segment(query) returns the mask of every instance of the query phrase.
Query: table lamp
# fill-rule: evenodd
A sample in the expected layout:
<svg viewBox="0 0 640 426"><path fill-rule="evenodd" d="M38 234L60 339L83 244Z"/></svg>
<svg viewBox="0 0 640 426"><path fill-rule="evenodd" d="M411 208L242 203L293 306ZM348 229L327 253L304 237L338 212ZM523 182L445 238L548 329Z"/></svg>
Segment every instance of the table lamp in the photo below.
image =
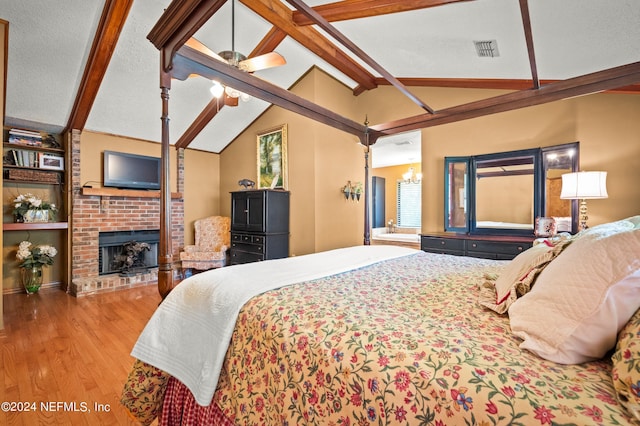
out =
<svg viewBox="0 0 640 426"><path fill-rule="evenodd" d="M588 218L587 213L586 199L600 199L608 197L606 186L606 182L607 172L599 171L588 172L585 171L581 172L562 174L562 188L560 198L569 200L580 199L580 223L579 230L581 231L588 228L587 223Z"/></svg>

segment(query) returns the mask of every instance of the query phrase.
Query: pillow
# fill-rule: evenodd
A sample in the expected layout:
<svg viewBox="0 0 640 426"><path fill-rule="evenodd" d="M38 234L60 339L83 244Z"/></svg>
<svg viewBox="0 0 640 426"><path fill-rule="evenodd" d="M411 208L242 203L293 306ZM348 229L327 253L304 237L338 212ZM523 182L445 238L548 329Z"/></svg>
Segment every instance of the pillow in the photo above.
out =
<svg viewBox="0 0 640 426"><path fill-rule="evenodd" d="M570 241L570 239L565 238L556 242L549 240L542 240L537 244L515 257L500 274L496 281L488 280L481 285L478 303L501 314L505 313L511 304L520 297L529 292L536 278L546 265L559 254Z"/></svg>
<svg viewBox="0 0 640 426"><path fill-rule="evenodd" d="M640 306L640 221L626 220L603 225L581 232L563 252L543 270L531 291L510 306L509 311L511 327L514 334L524 340L519 347L529 350L546 359L563 364L573 364L601 358L615 345L616 335Z"/></svg>
<svg viewBox="0 0 640 426"><path fill-rule="evenodd" d="M612 371L613 383L616 390L619 402L626 408L630 414L640 421L640 308L624 327L619 334L615 352L612 356L613 367Z"/></svg>

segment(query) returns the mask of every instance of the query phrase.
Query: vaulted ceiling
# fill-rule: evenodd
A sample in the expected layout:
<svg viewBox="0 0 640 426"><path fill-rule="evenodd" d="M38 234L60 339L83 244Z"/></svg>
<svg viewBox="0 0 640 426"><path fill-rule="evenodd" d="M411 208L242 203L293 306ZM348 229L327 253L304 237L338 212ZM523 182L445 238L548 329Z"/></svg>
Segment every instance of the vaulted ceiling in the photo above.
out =
<svg viewBox="0 0 640 426"><path fill-rule="evenodd" d="M286 90L315 65L350 87L355 96L382 85L393 85L423 110L425 116L394 123L372 123L378 131L393 133L475 116L471 111L506 110L602 90L640 94L640 2L634 0L607 2L600 0L347 0L334 3L323 1L236 0L233 33L232 29L231 1L173 1L182 4L211 8L212 15L194 35L214 52L232 49L232 33L235 50L251 57L275 50L287 59L286 65L259 71L254 75ZM9 22L8 69L4 125L59 131L65 128L84 129L159 142L161 109L159 83L160 53L147 37L163 14L174 6L167 0L68 0L62 3L43 0L22 1L0 0L0 19ZM170 95L171 143L218 153L271 104L256 97L233 108L211 98L211 80L199 77L173 81ZM436 86L498 88L520 91L505 99L480 101L475 107L434 112L427 99L419 99L411 93L414 86ZM475 42L491 43L493 56L479 57ZM315 12L303 11L308 4ZM309 20L317 13L321 20Z"/></svg>

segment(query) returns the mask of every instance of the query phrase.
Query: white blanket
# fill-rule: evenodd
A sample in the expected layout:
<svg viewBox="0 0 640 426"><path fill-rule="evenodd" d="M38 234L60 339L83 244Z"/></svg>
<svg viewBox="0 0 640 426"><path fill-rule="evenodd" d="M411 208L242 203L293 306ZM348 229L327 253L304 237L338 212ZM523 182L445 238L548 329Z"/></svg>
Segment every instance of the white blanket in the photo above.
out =
<svg viewBox="0 0 640 426"><path fill-rule="evenodd" d="M239 311L246 302L254 296L273 289L348 271L381 261L415 253L419 250L396 246L375 245L371 246L360 246L295 257L221 268L195 275L179 284L160 305L144 329L133 349L131 355L170 374L188 387L199 404L205 406L210 404L213 396Z"/></svg>

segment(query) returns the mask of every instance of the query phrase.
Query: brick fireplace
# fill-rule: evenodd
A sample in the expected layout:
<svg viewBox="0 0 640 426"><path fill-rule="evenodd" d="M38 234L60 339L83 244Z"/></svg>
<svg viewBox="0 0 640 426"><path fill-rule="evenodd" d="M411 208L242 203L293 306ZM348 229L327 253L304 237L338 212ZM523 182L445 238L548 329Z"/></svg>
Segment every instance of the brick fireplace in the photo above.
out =
<svg viewBox="0 0 640 426"><path fill-rule="evenodd" d="M121 276L117 273L99 275L99 235L106 232L159 230L160 226L160 199L140 191L123 191L113 195L84 195L80 180L80 134L74 130L72 137L71 163L72 167L72 182L71 267L71 276L67 292L77 297L98 292L115 290L157 283L157 268L151 268L144 272L131 276ZM182 198L172 198L171 220L172 226L172 242L173 252L176 257L184 243L184 203ZM183 153L181 149L178 155L178 192L183 190Z"/></svg>

